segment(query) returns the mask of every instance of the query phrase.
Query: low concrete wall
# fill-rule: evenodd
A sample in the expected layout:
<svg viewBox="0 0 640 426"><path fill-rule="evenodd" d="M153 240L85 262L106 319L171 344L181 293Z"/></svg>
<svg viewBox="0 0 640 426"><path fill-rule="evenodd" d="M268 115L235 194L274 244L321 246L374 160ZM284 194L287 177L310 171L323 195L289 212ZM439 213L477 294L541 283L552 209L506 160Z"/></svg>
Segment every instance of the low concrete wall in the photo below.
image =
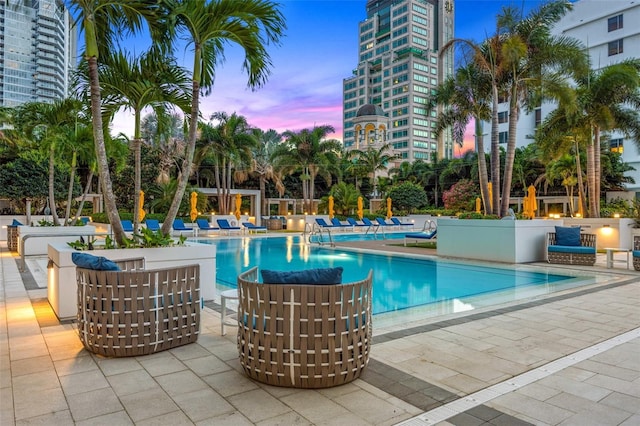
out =
<svg viewBox="0 0 640 426"><path fill-rule="evenodd" d="M48 244L53 243L64 243L76 241L82 236L86 239L88 235L94 235L97 229L93 226L70 226L64 227L60 226L50 227L45 226L41 227L22 226L18 226L18 253L21 255L46 255L48 252ZM30 237L25 240L26 236Z"/></svg>
<svg viewBox="0 0 640 426"><path fill-rule="evenodd" d="M205 300L213 300L215 296L216 270L216 245L191 243L184 246L102 250L95 250L88 252L93 255L106 257L112 260L145 257L145 269L153 269L192 264L200 264L200 285L201 297ZM48 246L48 256L52 266L48 270L47 296L54 311L59 318L75 318L77 311L77 291L76 268L71 259L71 254L76 251L64 243L53 243Z"/></svg>
<svg viewBox="0 0 640 426"><path fill-rule="evenodd" d="M546 232L554 232L556 226L562 226L562 220L487 220L438 218L437 254L443 256L510 263L521 263L541 261L546 261Z"/></svg>
<svg viewBox="0 0 640 426"><path fill-rule="evenodd" d="M633 219L627 218L563 218L564 226L581 226L583 232L596 234L597 249L602 250L606 247L632 249L633 244L632 233L632 229Z"/></svg>

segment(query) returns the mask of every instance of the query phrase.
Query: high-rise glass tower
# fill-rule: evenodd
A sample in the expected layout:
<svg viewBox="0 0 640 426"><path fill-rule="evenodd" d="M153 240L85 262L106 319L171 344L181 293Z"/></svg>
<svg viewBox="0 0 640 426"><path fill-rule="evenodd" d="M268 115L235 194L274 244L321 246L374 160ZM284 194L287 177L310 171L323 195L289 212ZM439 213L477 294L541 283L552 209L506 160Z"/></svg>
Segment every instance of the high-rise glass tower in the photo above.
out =
<svg viewBox="0 0 640 426"><path fill-rule="evenodd" d="M11 107L27 102L36 101L49 102L69 96L70 74L76 65L77 53L77 36L72 19L62 0L0 0L0 106Z"/></svg>
<svg viewBox="0 0 640 426"><path fill-rule="evenodd" d="M376 149L388 142L392 147L392 153L399 156L398 162L421 160L430 161L434 153L441 158L452 158L453 147L450 131L436 137L435 131L438 110L427 110L425 106L428 98L437 85L453 73L453 48L440 57L441 47L454 37L454 0L369 0L366 4L367 18L359 24L359 41L358 64L352 76L343 80L343 141L345 148L365 150L369 147Z"/></svg>

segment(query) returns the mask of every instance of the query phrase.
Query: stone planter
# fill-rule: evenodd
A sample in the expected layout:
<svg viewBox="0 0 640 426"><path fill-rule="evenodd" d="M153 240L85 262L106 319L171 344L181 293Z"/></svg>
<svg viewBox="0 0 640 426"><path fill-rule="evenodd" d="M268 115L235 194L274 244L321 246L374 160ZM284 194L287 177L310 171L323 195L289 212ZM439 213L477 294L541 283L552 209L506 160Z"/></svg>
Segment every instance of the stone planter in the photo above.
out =
<svg viewBox="0 0 640 426"><path fill-rule="evenodd" d="M438 218L437 254L442 256L511 263L541 262L546 260L546 232L555 232L555 226L563 226L563 220L486 220Z"/></svg>
<svg viewBox="0 0 640 426"><path fill-rule="evenodd" d="M216 246L207 244L187 243L187 245L170 247L97 250L87 252L96 256L103 256L113 260L118 260L145 257L145 269L152 269L183 265L200 264L200 288L202 300L213 300L215 296L216 268ZM77 291L76 268L71 259L71 255L75 250L64 243L54 243L49 245L48 252L50 263L48 274L47 294L49 302L59 319L75 318L77 313Z"/></svg>

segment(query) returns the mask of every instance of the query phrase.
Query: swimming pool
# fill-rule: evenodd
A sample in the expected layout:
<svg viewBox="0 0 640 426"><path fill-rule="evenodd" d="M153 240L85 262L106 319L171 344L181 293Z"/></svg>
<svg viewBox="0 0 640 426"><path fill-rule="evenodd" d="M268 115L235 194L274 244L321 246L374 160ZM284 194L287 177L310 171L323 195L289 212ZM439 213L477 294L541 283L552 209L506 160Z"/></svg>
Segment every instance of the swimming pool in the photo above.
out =
<svg viewBox="0 0 640 426"><path fill-rule="evenodd" d="M236 288L236 275L254 266L264 269L279 270L294 270L324 267L344 266L343 283L365 278L369 269L373 269L373 314L381 314L444 302L457 303L460 310L472 309L468 305L468 298L485 298L490 303L497 303L494 296L499 295L500 300L510 300L542 293L547 293L590 283L589 277L579 277L531 270L521 266L503 265L492 267L477 263L469 263L391 255L346 251L306 244L302 236L224 239L208 240L202 239L198 242L216 244L217 284L221 289Z"/></svg>

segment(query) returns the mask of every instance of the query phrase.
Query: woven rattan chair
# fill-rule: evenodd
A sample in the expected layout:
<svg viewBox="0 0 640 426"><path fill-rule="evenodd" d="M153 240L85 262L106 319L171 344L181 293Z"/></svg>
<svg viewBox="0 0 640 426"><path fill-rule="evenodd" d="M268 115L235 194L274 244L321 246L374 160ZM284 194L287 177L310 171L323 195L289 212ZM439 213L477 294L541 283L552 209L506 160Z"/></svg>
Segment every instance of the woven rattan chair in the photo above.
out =
<svg viewBox="0 0 640 426"><path fill-rule="evenodd" d="M257 282L258 272L256 267L238 276L239 305L238 310L238 346L240 361L244 370L251 378L270 385L303 388L323 388L344 384L358 378L368 362L372 336L371 317L372 271L365 280L351 283L331 285L267 284Z"/></svg>
<svg viewBox="0 0 640 426"><path fill-rule="evenodd" d="M548 262L558 264L584 265L593 266L596 261L596 235L594 234L584 233L580 234L580 246L574 247L556 246L556 232L549 232L547 235L547 248ZM561 247L565 247L565 250L561 251L555 251L549 250L550 246Z"/></svg>
<svg viewBox="0 0 640 426"><path fill-rule="evenodd" d="M94 353L106 356L119 357L146 355L197 341L199 332L200 305L199 265L178 266L162 269L144 270L144 259L131 259L116 262L122 271L105 271L77 268L78 296L78 326L79 336L86 349Z"/></svg>
<svg viewBox="0 0 640 426"><path fill-rule="evenodd" d="M634 236L633 239L633 251L632 256L633 262L633 266L635 270L640 271L640 236Z"/></svg>

